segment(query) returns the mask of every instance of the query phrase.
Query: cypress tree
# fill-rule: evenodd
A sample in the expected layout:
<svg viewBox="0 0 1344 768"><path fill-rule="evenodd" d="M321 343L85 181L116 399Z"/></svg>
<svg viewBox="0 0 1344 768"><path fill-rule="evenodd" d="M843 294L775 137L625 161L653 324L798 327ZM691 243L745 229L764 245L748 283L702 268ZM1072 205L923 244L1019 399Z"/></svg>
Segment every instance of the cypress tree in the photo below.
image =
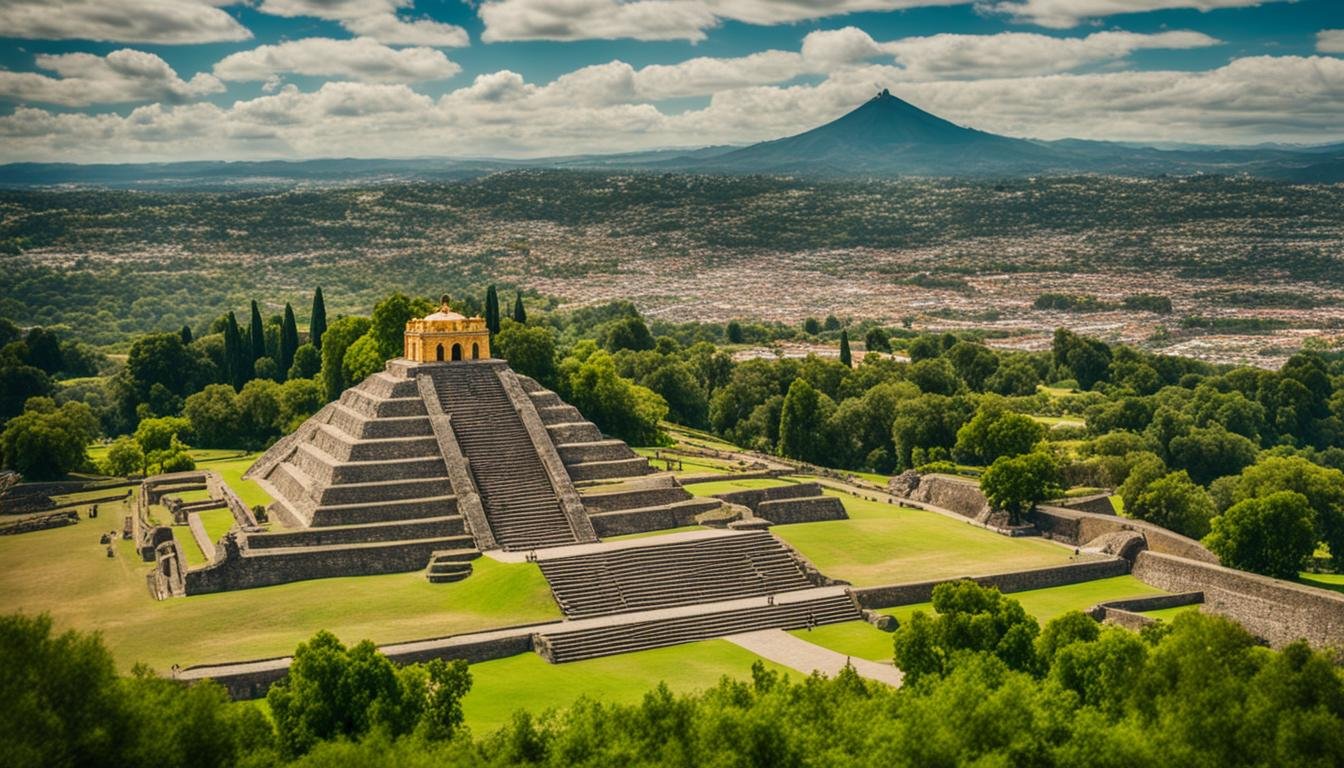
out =
<svg viewBox="0 0 1344 768"><path fill-rule="evenodd" d="M279 351L279 362L280 378L284 379L293 362L295 352L299 345L297 326L294 313L291 305L286 303L284 316L281 328Z"/></svg>
<svg viewBox="0 0 1344 768"><path fill-rule="evenodd" d="M188 345L192 343L193 339L193 334L189 326L189 325L184 324L180 332L180 335L183 345Z"/></svg>
<svg viewBox="0 0 1344 768"><path fill-rule="evenodd" d="M839 359L841 363L847 367L852 367L852 357L847 330L842 330L840 337Z"/></svg>
<svg viewBox="0 0 1344 768"><path fill-rule="evenodd" d="M485 305L485 317L487 328L491 334L495 334L499 332L500 328L500 318L498 298L495 285L491 284L487 290Z"/></svg>
<svg viewBox="0 0 1344 768"><path fill-rule="evenodd" d="M309 340L317 350L321 351L321 339L327 328L326 312L321 286L315 290L310 318Z"/></svg>
<svg viewBox="0 0 1344 768"><path fill-rule="evenodd" d="M521 292L519 292L516 297L513 312L513 318L516 322L526 324L526 313L522 301Z"/></svg>
<svg viewBox="0 0 1344 768"><path fill-rule="evenodd" d="M251 363L247 361L248 353L244 348L241 331L233 311L229 311L225 331L225 347L226 377L229 383L236 389L240 389L250 375L251 369Z"/></svg>
<svg viewBox="0 0 1344 768"><path fill-rule="evenodd" d="M249 330L250 338L250 359L253 364L259 359L266 356L265 329L257 303L254 299L251 303L251 313Z"/></svg>

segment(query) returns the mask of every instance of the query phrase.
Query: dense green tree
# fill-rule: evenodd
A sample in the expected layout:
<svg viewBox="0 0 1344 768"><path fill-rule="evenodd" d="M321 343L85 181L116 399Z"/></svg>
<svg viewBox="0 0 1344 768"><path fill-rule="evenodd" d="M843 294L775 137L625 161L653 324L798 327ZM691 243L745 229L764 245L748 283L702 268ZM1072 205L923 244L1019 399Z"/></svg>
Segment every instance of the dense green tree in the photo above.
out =
<svg viewBox="0 0 1344 768"><path fill-rule="evenodd" d="M1231 498L1232 502L1261 497L1282 491L1294 491L1304 496L1312 510L1317 539L1328 545L1332 556L1344 561L1344 498L1344 472L1315 464L1299 456L1288 457L1270 456L1245 469L1236 481Z"/></svg>
<svg viewBox="0 0 1344 768"><path fill-rule="evenodd" d="M779 428L778 453L783 456L818 464L827 464L832 441L829 429L829 419L835 408L834 402L824 393L818 391L804 379L799 378L792 383L783 401Z"/></svg>
<svg viewBox="0 0 1344 768"><path fill-rule="evenodd" d="M1175 467L1187 470L1194 481L1206 485L1221 476L1237 474L1255 461L1258 447L1247 438L1230 432L1217 423L1209 427L1193 429L1186 435L1172 439L1169 446L1170 463Z"/></svg>
<svg viewBox="0 0 1344 768"><path fill-rule="evenodd" d="M135 430L134 437L146 454L156 451L162 451L170 448L173 438L182 438L191 435L191 422L188 418L170 416L142 419Z"/></svg>
<svg viewBox="0 0 1344 768"><path fill-rule="evenodd" d="M981 488L992 507L1007 512L1011 523L1017 524L1035 504L1060 493L1057 463L1053 457L1043 451L1015 456L1006 456L998 458L981 476Z"/></svg>
<svg viewBox="0 0 1344 768"><path fill-rule="evenodd" d="M127 359L126 368L132 393L137 403L150 400L151 390L157 383L173 396L182 397L193 392L198 385L202 359L198 352L182 344L180 336L173 333L157 333L140 337L132 344Z"/></svg>
<svg viewBox="0 0 1344 768"><path fill-rule="evenodd" d="M53 375L64 369L64 362L61 352L61 344L59 335L52 330L41 327L34 327L28 331L24 339L27 350L26 363Z"/></svg>
<svg viewBox="0 0 1344 768"><path fill-rule="evenodd" d="M944 395L954 395L962 390L963 384L949 361L941 357L937 357L917 362L910 366L908 374L909 380L915 384L925 393Z"/></svg>
<svg viewBox="0 0 1344 768"><path fill-rule="evenodd" d="M890 334L884 329L880 327L874 327L868 331L865 337L865 347L868 352L883 353L891 353L891 349Z"/></svg>
<svg viewBox="0 0 1344 768"><path fill-rule="evenodd" d="M379 350L377 341L373 335L367 334L354 341L347 350L342 364L343 378L349 386L354 386L368 377L384 369L386 360Z"/></svg>
<svg viewBox="0 0 1344 768"><path fill-rule="evenodd" d="M1096 383L1104 380L1108 373L1112 355L1110 349L1105 343L1098 340L1081 337L1066 329L1060 328L1055 333L1052 348L1052 352L1056 365L1068 371L1081 390L1091 390Z"/></svg>
<svg viewBox="0 0 1344 768"><path fill-rule="evenodd" d="M985 391L986 382L999 368L999 358L995 353L983 344L967 341L960 341L945 352L945 356L951 363L957 374L972 391Z"/></svg>
<svg viewBox="0 0 1344 768"><path fill-rule="evenodd" d="M725 336L729 343L734 344L739 344L744 343L744 336L742 326L740 322L734 320L727 323L725 327Z"/></svg>
<svg viewBox="0 0 1344 768"><path fill-rule="evenodd" d="M323 338L328 326L327 321L325 304L321 287L319 286L315 289L309 323L309 341L319 352L322 348Z"/></svg>
<svg viewBox="0 0 1344 768"><path fill-rule="evenodd" d="M203 390L188 397L184 403L183 414L190 421L193 438L199 446L206 448L224 448L241 446L245 440L242 434L242 417L238 407L237 394L231 385L216 384L207 386Z"/></svg>
<svg viewBox="0 0 1344 768"><path fill-rule="evenodd" d="M422 317L434 311L434 306L429 300L422 298L412 298L397 291L376 304L372 314L368 334L373 344L373 351L379 359L375 370L381 370L383 361L400 356L404 350L404 335L407 322L416 317ZM363 377L350 379L351 384L359 382Z"/></svg>
<svg viewBox="0 0 1344 768"><path fill-rule="evenodd" d="M52 384L50 378L41 369L24 364L0 366L0 423L22 412L25 403L29 398L49 396L52 392Z"/></svg>
<svg viewBox="0 0 1344 768"><path fill-rule="evenodd" d="M357 382L351 381L346 378L344 366L345 357L349 347L369 330L371 322L367 318L349 316L336 319L326 331L323 338L321 376L327 401L335 401L347 387Z"/></svg>
<svg viewBox="0 0 1344 768"><path fill-rule="evenodd" d="M839 362L846 367L852 367L853 363L848 334L847 330L841 330L839 348Z"/></svg>
<svg viewBox="0 0 1344 768"><path fill-rule="evenodd" d="M287 302L285 307L279 342L279 356L277 360L279 371L278 379L283 381L287 375L293 363L295 353L299 345L299 339L296 321L292 306Z"/></svg>
<svg viewBox="0 0 1344 768"><path fill-rule="evenodd" d="M249 342L248 348L250 364L255 365L256 361L266 356L265 326L256 300L251 300L250 317L248 334Z"/></svg>
<svg viewBox="0 0 1344 768"><path fill-rule="evenodd" d="M286 379L311 379L321 371L321 354L315 346L310 343L301 344L295 351L293 362L287 373Z"/></svg>
<svg viewBox="0 0 1344 768"><path fill-rule="evenodd" d="M1211 532L1204 540L1204 544L1219 558L1223 565L1285 579L1295 579L1315 547L1316 541L1312 511L1308 498L1294 491L1278 491L1265 496L1250 498L1235 504L1212 521Z"/></svg>
<svg viewBox="0 0 1344 768"><path fill-rule="evenodd" d="M126 477L144 472L146 468L146 457L143 450L135 439L128 435L124 435L116 439L108 448L104 459L98 469L105 474L112 476Z"/></svg>
<svg viewBox="0 0 1344 768"><path fill-rule="evenodd" d="M190 345L194 340L192 331L189 325L184 324L179 333L181 340L184 345Z"/></svg>
<svg viewBox="0 0 1344 768"><path fill-rule="evenodd" d="M281 429L281 410L280 399L281 385L271 380L263 379L256 379L247 383L238 394L236 402L240 418L240 429L249 447L262 447L274 438L279 436Z"/></svg>
<svg viewBox="0 0 1344 768"><path fill-rule="evenodd" d="M1003 361L984 382L984 390L999 394L1022 396L1034 394L1040 382L1040 377L1035 367L1023 357L1015 356Z"/></svg>
<svg viewBox="0 0 1344 768"><path fill-rule="evenodd" d="M1150 485L1169 474L1170 470L1160 457L1150 452L1142 451L1134 451L1125 455L1128 459L1128 471L1117 491L1127 512L1132 505L1137 505L1139 496L1145 492Z"/></svg>
<svg viewBox="0 0 1344 768"><path fill-rule="evenodd" d="M821 323L817 318L808 316L810 317L805 318L802 324L802 329L804 333L810 336L815 336L822 332Z"/></svg>
<svg viewBox="0 0 1344 768"><path fill-rule="evenodd" d="M254 372L254 363L247 359L250 355L248 345L244 342L241 330L232 311L229 311L224 333L225 345L225 357L228 363L227 376L229 383L238 391Z"/></svg>
<svg viewBox="0 0 1344 768"><path fill-rule="evenodd" d="M1044 426L1029 416L1008 410L1000 401L991 399L982 402L974 417L958 430L953 454L966 463L991 464L1001 456L1012 456L1030 452L1044 438L1046 431Z"/></svg>
<svg viewBox="0 0 1344 768"><path fill-rule="evenodd" d="M560 376L562 391L567 400L598 425L604 433L616 436L634 445L655 445L659 439L658 423L667 416L667 405L656 393L619 376L613 358L603 350L590 351L585 358L569 357L562 366Z"/></svg>
<svg viewBox="0 0 1344 768"><path fill-rule="evenodd" d="M599 334L599 344L605 349L611 352L616 352L622 350L654 350L655 343L653 337L643 319L637 315L632 317L627 317L614 320L604 325Z"/></svg>
<svg viewBox="0 0 1344 768"><path fill-rule="evenodd" d="M484 317L487 328L492 335L500 332L501 328L501 321L497 291L495 285L491 284L487 289Z"/></svg>
<svg viewBox="0 0 1344 768"><path fill-rule="evenodd" d="M251 379L256 380L265 380L273 382L277 382L280 378L280 371L273 357L265 356L257 360L254 364L254 370Z"/></svg>
<svg viewBox="0 0 1344 768"><path fill-rule="evenodd" d="M949 450L955 445L957 432L963 424L971 418L974 407L967 398L930 394L922 394L917 397L903 399L897 404L892 425L892 436L900 466L907 469L915 467L914 452L937 448Z"/></svg>
<svg viewBox="0 0 1344 768"><path fill-rule="evenodd" d="M527 317L522 298L521 292L517 292L513 310L513 320L518 323L523 324L527 323Z"/></svg>
<svg viewBox="0 0 1344 768"><path fill-rule="evenodd" d="M918 685L923 678L944 676L969 653L989 653L1012 669L1027 672L1034 670L1036 663L1034 642L1041 629L1016 600L1005 597L995 588L983 587L969 580L939 583L933 590L932 603L936 616L919 611L896 631L894 637L895 661L910 683Z"/></svg>
<svg viewBox="0 0 1344 768"><path fill-rule="evenodd" d="M287 434L294 431L307 419L316 413L326 402L322 387L315 380L307 378L298 378L287 381L280 386L278 395L279 413L275 422L281 434Z"/></svg>
<svg viewBox="0 0 1344 768"><path fill-rule="evenodd" d="M708 407L708 398L688 365L673 361L660 366L644 377L641 383L662 397L669 407L667 419L679 424L701 428L706 426Z"/></svg>
<svg viewBox="0 0 1344 768"><path fill-rule="evenodd" d="M4 466L19 472L29 481L58 479L88 463L87 446L98 434L98 421L88 406L79 402L68 402L59 407L50 398L37 397L28 399L23 413L9 420L0 434L0 456Z"/></svg>
<svg viewBox="0 0 1344 768"><path fill-rule="evenodd" d="M1125 507L1126 514L1132 517L1154 523L1170 530L1199 540L1209 533L1211 520L1216 512L1212 499L1204 488L1192 482L1186 472L1181 471L1168 474L1146 485Z"/></svg>
<svg viewBox="0 0 1344 768"><path fill-rule="evenodd" d="M530 326L509 321L504 322L493 342L492 351L494 355L507 361L515 371L533 378L550 388L556 386L556 341L554 329L542 325Z"/></svg>

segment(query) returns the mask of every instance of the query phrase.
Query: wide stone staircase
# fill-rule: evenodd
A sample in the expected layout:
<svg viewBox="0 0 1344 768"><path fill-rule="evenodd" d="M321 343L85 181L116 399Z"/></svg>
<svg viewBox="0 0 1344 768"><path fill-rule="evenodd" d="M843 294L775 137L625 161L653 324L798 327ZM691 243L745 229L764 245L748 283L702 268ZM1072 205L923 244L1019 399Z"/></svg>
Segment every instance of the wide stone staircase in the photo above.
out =
<svg viewBox="0 0 1344 768"><path fill-rule="evenodd" d="M450 416L453 432L466 459L495 539L507 550L523 550L571 544L578 540L561 506L559 498L527 430L502 384L495 366L487 364L460 364L431 367L430 374L443 411Z"/></svg>
<svg viewBox="0 0 1344 768"><path fill-rule="evenodd" d="M765 532L731 533L645 546L619 546L575 556L542 559L539 564L562 610L570 617L584 617L696 604L753 596L764 596L805 589L811 586L800 564L777 539Z"/></svg>
<svg viewBox="0 0 1344 768"><path fill-rule="evenodd" d="M859 619L861 614L852 597L843 588L829 587L782 595L770 602L761 597L612 617L602 620L575 621L570 627L563 626L535 635L534 648L548 661L560 663L692 642L763 629L799 629Z"/></svg>

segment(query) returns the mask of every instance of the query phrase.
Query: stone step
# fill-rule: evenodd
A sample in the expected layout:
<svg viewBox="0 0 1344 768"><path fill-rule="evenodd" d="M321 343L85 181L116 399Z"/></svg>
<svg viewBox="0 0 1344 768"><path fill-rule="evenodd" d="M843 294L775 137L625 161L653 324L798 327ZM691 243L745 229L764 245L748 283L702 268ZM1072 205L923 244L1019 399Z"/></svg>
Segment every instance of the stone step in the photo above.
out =
<svg viewBox="0 0 1344 768"><path fill-rule="evenodd" d="M653 471L645 457L635 456L631 458L609 461L598 461L567 465L566 470L572 480L576 482L595 481L631 477L648 474Z"/></svg>
<svg viewBox="0 0 1344 768"><path fill-rule="evenodd" d="M425 498L452 495L452 489L447 477L442 478L412 479L334 485L326 487L322 492L319 506L369 504L383 501L421 499Z"/></svg>
<svg viewBox="0 0 1344 768"><path fill-rule="evenodd" d="M443 516L409 521L395 521L341 525L331 525L249 534L247 538L248 546L253 549L265 549L386 542L438 538L450 538L471 545L471 537L466 534L462 518L458 516Z"/></svg>
<svg viewBox="0 0 1344 768"><path fill-rule="evenodd" d="M598 461L625 460L639 457L624 441L612 439L581 443L572 443L555 446L564 464L570 465Z"/></svg>
<svg viewBox="0 0 1344 768"><path fill-rule="evenodd" d="M639 533L693 525L697 515L717 509L721 506L720 500L692 497L666 504L607 512L590 512L589 517L597 534L602 537Z"/></svg>
<svg viewBox="0 0 1344 768"><path fill-rule="evenodd" d="M596 425L588 421L576 421L571 423L552 424L545 426L553 442L557 445L599 441L604 439L602 434Z"/></svg>
<svg viewBox="0 0 1344 768"><path fill-rule="evenodd" d="M433 457L440 457L437 441L431 436L421 436L368 439L358 439L328 424L321 424L314 432L311 443L338 461L363 461Z"/></svg>
<svg viewBox="0 0 1344 768"><path fill-rule="evenodd" d="M536 648L549 662L560 663L704 640L748 631L772 628L795 629L859 619L859 612L848 594L834 594L820 597L746 607L739 601L703 606L703 611L688 615L640 617L632 616L630 622L591 626L569 631L549 631L537 637Z"/></svg>
<svg viewBox="0 0 1344 768"><path fill-rule="evenodd" d="M372 418L355 411L339 401L331 404L332 416L329 425L337 428L354 439L372 439L402 437L424 437L433 435L432 427L428 416L412 416L392 418Z"/></svg>
<svg viewBox="0 0 1344 768"><path fill-rule="evenodd" d="M456 497L450 494L435 496L379 501L368 503L355 503L317 506L313 511L311 526L347 525L410 520L458 514Z"/></svg>
<svg viewBox="0 0 1344 768"><path fill-rule="evenodd" d="M345 390L340 399L341 403L358 413L370 418L389 418L419 416L427 415L423 401L417 396L410 397L382 398L358 388Z"/></svg>

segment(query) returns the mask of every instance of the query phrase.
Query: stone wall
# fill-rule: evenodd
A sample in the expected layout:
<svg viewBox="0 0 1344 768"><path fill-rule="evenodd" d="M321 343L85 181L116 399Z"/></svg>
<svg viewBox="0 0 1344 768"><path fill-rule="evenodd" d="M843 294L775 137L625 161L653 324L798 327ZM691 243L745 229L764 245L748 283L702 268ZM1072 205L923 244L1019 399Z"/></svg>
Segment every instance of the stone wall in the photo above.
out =
<svg viewBox="0 0 1344 768"><path fill-rule="evenodd" d="M1130 564L1123 559L1109 557L1083 560L1059 566L989 575L965 577L985 586L993 586L1005 593L1019 592L1071 584L1124 575L1129 572ZM931 599L934 587L941 583L959 580L955 578L940 580L874 587L855 588L853 592L861 607L869 609L884 608L926 602Z"/></svg>
<svg viewBox="0 0 1344 768"><path fill-rule="evenodd" d="M506 630L461 635L383 646L378 649L396 664L422 663L436 658L448 660L462 659L474 663L513 656L533 651L533 632L531 627L519 627ZM271 685L285 677L293 658L287 656L233 664L201 665L185 668L179 675L179 679L188 681L211 679L222 685L234 700L256 699L264 696Z"/></svg>
<svg viewBox="0 0 1344 768"><path fill-rule="evenodd" d="M665 486L642 486L633 490L603 493L588 493L581 497L585 507L591 514L670 504L688 499L690 495L683 489L669 483Z"/></svg>
<svg viewBox="0 0 1344 768"><path fill-rule="evenodd" d="M777 524L786 524L847 519L847 514L840 499L832 496L817 496L805 498L769 500L763 501L754 510L755 515Z"/></svg>
<svg viewBox="0 0 1344 768"><path fill-rule="evenodd" d="M1344 646L1344 595L1154 551L1139 553L1132 573L1144 583L1169 591L1203 592L1207 611L1232 618L1276 648L1298 639L1305 639L1314 646Z"/></svg>
<svg viewBox="0 0 1344 768"><path fill-rule="evenodd" d="M743 505L754 511L759 504L765 501L810 497L823 495L821 487L815 482L789 484L766 488L752 489L715 494L715 497L729 503Z"/></svg>
<svg viewBox="0 0 1344 768"><path fill-rule="evenodd" d="M1049 506L1060 507L1096 514L1113 516L1117 515L1109 494L1102 493L1084 497L1057 499L1048 503Z"/></svg>
<svg viewBox="0 0 1344 768"><path fill-rule="evenodd" d="M719 500L706 499L703 504L676 503L630 510L590 513L589 518L598 536L605 537L645 532L694 525L698 514L720 507Z"/></svg>
<svg viewBox="0 0 1344 768"><path fill-rule="evenodd" d="M946 475L932 474L917 476L918 484L912 489L904 488L898 481L909 481L910 472L898 478L894 478L889 485L889 490L895 495L941 508L982 523L988 520L992 511L976 483Z"/></svg>
<svg viewBox="0 0 1344 768"><path fill-rule="evenodd" d="M219 542L223 557L218 557L209 565L185 572L185 593L191 595L258 587L318 578L404 572L425 569L432 552L442 544L438 541L390 543L383 546L367 546L339 549L331 548L286 550L282 552L269 552L263 549L249 550L241 548L236 532L230 532Z"/></svg>
<svg viewBox="0 0 1344 768"><path fill-rule="evenodd" d="M1095 514L1078 510L1044 505L1040 505L1031 514L1032 520L1041 531L1076 546L1082 546L1106 534L1125 531L1133 531L1144 535L1148 550L1215 564L1218 559L1197 541L1148 522L1114 515Z"/></svg>

